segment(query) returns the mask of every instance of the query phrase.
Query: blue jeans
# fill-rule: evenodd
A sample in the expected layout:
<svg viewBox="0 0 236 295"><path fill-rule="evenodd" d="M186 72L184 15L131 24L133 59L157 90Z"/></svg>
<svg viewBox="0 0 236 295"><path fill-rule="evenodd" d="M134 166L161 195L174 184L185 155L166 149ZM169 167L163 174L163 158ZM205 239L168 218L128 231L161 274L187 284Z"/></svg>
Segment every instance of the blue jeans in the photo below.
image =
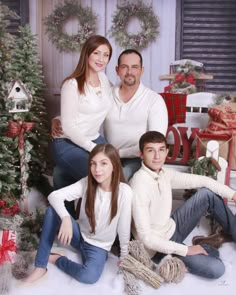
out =
<svg viewBox="0 0 236 295"><path fill-rule="evenodd" d="M59 189L74 183L79 180L67 173L67 170L63 169L59 166L55 166L53 170L53 180L54 190ZM128 182L133 175L141 166L141 159L137 158L133 158L129 159L128 158L125 158L121 159L124 175Z"/></svg>
<svg viewBox="0 0 236 295"><path fill-rule="evenodd" d="M88 174L88 164L89 152L78 146L68 139L62 138L53 139L52 145L53 153L54 160L57 166L64 170L66 174L68 179L71 179L77 181L87 176ZM101 135L95 140L92 142L99 144L106 143L105 139Z"/></svg>
<svg viewBox="0 0 236 295"><path fill-rule="evenodd" d="M121 158L122 168L123 166L123 172L126 179L128 181L132 178L133 174L141 167L141 159L139 158Z"/></svg>
<svg viewBox="0 0 236 295"><path fill-rule="evenodd" d="M103 271L104 267L106 261L108 256L108 252L101 248L92 245L85 242L81 234L79 226L77 222L72 218L70 219L72 220L73 234L71 245L81 254L82 260L82 264L77 263L70 260L64 256L60 257L56 262L56 266L69 275L79 281L84 283L91 284L95 283L100 277ZM38 249L35 260L35 267L46 268L53 243L57 234L61 224L61 220L60 218L52 207L48 207L45 215L43 228Z"/></svg>
<svg viewBox="0 0 236 295"><path fill-rule="evenodd" d="M178 209L171 215L176 224L176 229L171 239L173 242L182 243L200 221L201 217L205 215L208 212L216 219L226 232L231 234L234 241L236 241L236 218L224 202L222 198L206 188L200 189ZM208 256L201 254L190 256L178 256L185 264L189 272L206 278L216 279L223 275L225 267L219 256L219 251L216 249L207 245L203 245L204 249L208 252ZM156 263L160 260L160 256L158 252L153 258Z"/></svg>

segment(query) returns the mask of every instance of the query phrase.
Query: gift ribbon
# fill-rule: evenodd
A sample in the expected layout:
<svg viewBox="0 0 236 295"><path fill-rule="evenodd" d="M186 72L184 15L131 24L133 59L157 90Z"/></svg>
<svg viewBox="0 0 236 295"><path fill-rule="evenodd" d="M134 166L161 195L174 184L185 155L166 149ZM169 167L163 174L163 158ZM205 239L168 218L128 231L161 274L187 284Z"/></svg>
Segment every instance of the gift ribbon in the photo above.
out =
<svg viewBox="0 0 236 295"><path fill-rule="evenodd" d="M10 256L8 252L10 251L12 252L16 252L17 248L14 241L12 240L8 240L9 234L9 232L7 231L3 231L2 236L2 245L0 245L0 264L1 264L6 261L10 261L11 263L11 259Z"/></svg>
<svg viewBox="0 0 236 295"><path fill-rule="evenodd" d="M13 138L17 136L18 136L19 143L18 144L19 149L23 149L24 145L24 136L23 138L24 133L29 131L34 127L35 123L33 122L24 122L21 120L17 121L19 122L9 122L8 127L7 136Z"/></svg>

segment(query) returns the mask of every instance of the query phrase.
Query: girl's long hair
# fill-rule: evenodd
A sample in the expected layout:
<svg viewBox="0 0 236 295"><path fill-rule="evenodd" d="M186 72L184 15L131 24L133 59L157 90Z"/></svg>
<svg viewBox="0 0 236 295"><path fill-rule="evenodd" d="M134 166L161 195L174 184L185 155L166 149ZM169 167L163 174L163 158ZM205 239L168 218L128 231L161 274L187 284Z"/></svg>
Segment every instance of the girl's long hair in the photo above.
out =
<svg viewBox="0 0 236 295"><path fill-rule="evenodd" d="M109 62L112 55L112 47L108 40L104 37L99 35L94 35L87 39L82 48L80 56L79 61L73 73L69 76L63 80L62 85L66 81L74 77L77 81L79 93L84 94L85 92L85 87L84 87L86 79L86 76L88 68L88 58L94 50L95 50L101 45L107 45L109 49Z"/></svg>
<svg viewBox="0 0 236 295"><path fill-rule="evenodd" d="M89 158L89 166L88 179L87 196L85 206L85 211L88 218L91 229L91 233L95 233L95 229L96 225L94 208L95 206L95 200L96 192L98 185L97 181L93 177L90 168L90 163L95 155L101 152L105 154L110 160L112 164L113 168L112 176L111 181L111 202L110 206L111 210L110 215L110 223L117 213L117 206L119 190L119 186L120 182L126 182L124 176L119 155L116 149L110 144L97 144L91 152Z"/></svg>

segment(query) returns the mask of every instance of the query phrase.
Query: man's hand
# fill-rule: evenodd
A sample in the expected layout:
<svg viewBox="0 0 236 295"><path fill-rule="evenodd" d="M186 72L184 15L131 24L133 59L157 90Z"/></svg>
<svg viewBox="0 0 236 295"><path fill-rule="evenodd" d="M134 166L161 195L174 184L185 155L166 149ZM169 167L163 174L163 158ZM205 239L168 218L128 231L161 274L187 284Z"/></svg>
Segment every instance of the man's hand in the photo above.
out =
<svg viewBox="0 0 236 295"><path fill-rule="evenodd" d="M236 192L235 192L232 198L232 199L235 203L236 205Z"/></svg>
<svg viewBox="0 0 236 295"><path fill-rule="evenodd" d="M208 255L208 254L205 250L201 245L195 245L191 246L188 246L188 249L187 256L190 256L199 254Z"/></svg>
<svg viewBox="0 0 236 295"><path fill-rule="evenodd" d="M67 217L63 217L62 221L58 235L58 239L62 244L66 245L70 245L73 234L72 229L72 224L71 217L69 216L65 216Z"/></svg>
<svg viewBox="0 0 236 295"><path fill-rule="evenodd" d="M55 118L53 120L52 118L51 125L51 134L52 138L59 137L62 135L63 135L62 127L61 125L61 121L59 119Z"/></svg>

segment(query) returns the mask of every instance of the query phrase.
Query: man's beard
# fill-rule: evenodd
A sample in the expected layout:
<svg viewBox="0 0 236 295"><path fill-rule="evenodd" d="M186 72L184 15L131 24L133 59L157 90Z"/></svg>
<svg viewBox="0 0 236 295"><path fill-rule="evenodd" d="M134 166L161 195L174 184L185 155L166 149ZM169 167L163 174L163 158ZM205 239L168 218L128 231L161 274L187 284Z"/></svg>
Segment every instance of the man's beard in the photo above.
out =
<svg viewBox="0 0 236 295"><path fill-rule="evenodd" d="M134 75L127 75L124 80L124 84L128 86L134 86L136 83L136 79ZM126 79L130 77L133 77L133 80Z"/></svg>

